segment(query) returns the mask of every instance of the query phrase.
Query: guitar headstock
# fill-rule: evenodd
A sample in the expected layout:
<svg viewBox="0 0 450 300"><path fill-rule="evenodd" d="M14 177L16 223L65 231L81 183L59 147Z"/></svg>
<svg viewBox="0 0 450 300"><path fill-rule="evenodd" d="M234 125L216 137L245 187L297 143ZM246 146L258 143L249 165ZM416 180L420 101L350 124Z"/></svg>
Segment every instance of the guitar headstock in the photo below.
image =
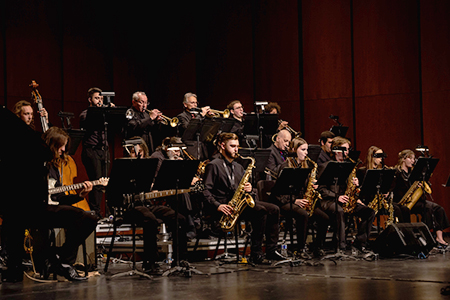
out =
<svg viewBox="0 0 450 300"><path fill-rule="evenodd" d="M109 178L107 177L103 177L99 179L99 185L107 186L109 182Z"/></svg>

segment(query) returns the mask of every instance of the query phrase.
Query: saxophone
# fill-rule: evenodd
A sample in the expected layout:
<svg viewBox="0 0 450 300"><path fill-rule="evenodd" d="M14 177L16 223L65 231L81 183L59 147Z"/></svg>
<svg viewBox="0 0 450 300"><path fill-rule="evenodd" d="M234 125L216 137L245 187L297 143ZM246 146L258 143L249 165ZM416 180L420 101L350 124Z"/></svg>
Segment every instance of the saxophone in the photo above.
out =
<svg viewBox="0 0 450 300"><path fill-rule="evenodd" d="M223 231L227 232L233 230L236 222L240 215L247 205L253 208L255 204L254 200L251 195L250 195L244 191L244 186L248 181L252 172L252 170L255 166L255 159L252 157L244 157L237 155L243 159L250 159L251 161L246 170L232 198L227 204L233 208L233 213L230 215L223 215L220 220L220 225Z"/></svg>
<svg viewBox="0 0 450 300"><path fill-rule="evenodd" d="M360 190L353 182L353 178L356 177L356 172L360 162L359 160L350 174L347 181L347 187L345 193L345 195L349 197L348 203L344 203L342 207L345 213L353 213L353 212L356 207L358 197ZM352 163L356 162L350 158L349 159Z"/></svg>
<svg viewBox="0 0 450 300"><path fill-rule="evenodd" d="M311 217L314 211L315 206L317 202L321 197L320 193L316 190L315 190L313 186L316 181L316 178L318 166L317 163L312 160L307 156L306 155L306 160L313 164L313 168L308 182L307 187L305 194L305 199L309 200L307 205L304 209L308 212L308 216Z"/></svg>
<svg viewBox="0 0 450 300"><path fill-rule="evenodd" d="M433 193L429 185L425 182L419 181L415 181L406 193L398 203L399 205L403 205L406 206L411 210L417 202L421 197L424 191L429 194ZM419 183L423 183L421 187L419 187Z"/></svg>
<svg viewBox="0 0 450 300"><path fill-rule="evenodd" d="M386 199L385 195L380 194L376 194L374 198L367 206L375 211L375 214L377 214L379 205L378 204L380 201L380 207L385 209L389 212L389 216L387 220L385 225L386 227L393 224L394 222L394 210L392 202L392 197L389 198L391 199Z"/></svg>

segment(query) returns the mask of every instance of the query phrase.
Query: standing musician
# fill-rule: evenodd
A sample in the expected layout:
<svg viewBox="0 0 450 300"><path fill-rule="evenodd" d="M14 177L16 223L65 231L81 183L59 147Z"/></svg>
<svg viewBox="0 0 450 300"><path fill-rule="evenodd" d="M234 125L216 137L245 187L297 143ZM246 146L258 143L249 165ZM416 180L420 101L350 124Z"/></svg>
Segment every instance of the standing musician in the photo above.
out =
<svg viewBox="0 0 450 300"><path fill-rule="evenodd" d="M33 129L35 129L34 120L33 109L31 103L25 100L19 100L14 106L12 111L16 115L22 120L29 126ZM44 107L39 112L40 116L45 118L50 127L49 123L48 114Z"/></svg>
<svg viewBox="0 0 450 300"><path fill-rule="evenodd" d="M81 153L82 162L86 170L89 180L96 180L99 178L107 176L110 166L110 159L109 146L105 131L94 128L91 127L86 120L88 108L80 113L80 127L86 131L82 143L82 155ZM98 217L101 218L101 204L103 197L103 188L100 186L95 186L89 194L89 200L90 208L95 211ZM102 89L95 87L91 87L87 93L87 99L90 107L102 107L104 106L103 102ZM110 106L114 106L112 102Z"/></svg>
<svg viewBox="0 0 450 300"><path fill-rule="evenodd" d="M295 218L296 222L297 238L297 252L300 253L303 258L308 258L305 246L307 234L307 225L309 217L308 212L304 209L310 204L308 199L305 199L305 192L301 191L296 195L295 203L291 203L290 195L275 195L272 193L270 198L271 202L279 206L281 214L286 216ZM307 156L308 152L308 144L304 139L296 137L291 141L289 148L289 152L297 154L293 157L289 157L276 168L275 171L279 176L282 170L287 167L292 168L305 168L314 167L312 162L308 160ZM314 251L315 255L320 256L322 253L322 243L325 237L327 229L329 216L320 209L320 203L316 203L313 213L318 225L318 231L314 246ZM318 187L314 182L312 182L314 190ZM312 180L313 178L308 179Z"/></svg>
<svg viewBox="0 0 450 300"><path fill-rule="evenodd" d="M266 166L269 170L274 171L276 167L286 161L286 156L289 145L291 141L292 137L289 131L284 129L277 133L275 141L269 148L271 151Z"/></svg>
<svg viewBox="0 0 450 300"><path fill-rule="evenodd" d="M233 127L230 132L234 133L240 137L243 135L244 121L244 114L245 116L244 109L242 103L238 100L234 100L228 104L227 109L229 109L232 116L235 121L235 123Z"/></svg>
<svg viewBox="0 0 450 300"><path fill-rule="evenodd" d="M426 200L425 196L422 196L411 209L411 213L418 214L422 216L424 222L430 229L434 229L436 236L436 241L443 247L447 247L448 243L443 239L443 231L450 226L448 218L443 207L434 202ZM399 202L406 193L414 182L410 182L409 177L414 166L415 162L415 155L413 151L408 149L405 149L398 154L398 161L395 167L396 173L395 181L393 190L394 194L394 202ZM422 188L422 183L418 185Z"/></svg>
<svg viewBox="0 0 450 300"><path fill-rule="evenodd" d="M127 119L128 121L125 130L126 130L125 137L127 139L136 136L140 136L144 140L147 145L151 154L154 150L154 145L151 132L156 124L156 122L162 114L158 109L154 109L150 110L147 109L148 101L147 95L141 91L136 91L132 96L132 104L131 108L127 112Z"/></svg>
<svg viewBox="0 0 450 300"><path fill-rule="evenodd" d="M219 220L223 214L230 215L233 211L233 207L227 204L233 197L237 189L243 188L245 192L250 193L254 196L251 183L247 181L243 187L239 187L241 179L245 173L244 168L234 160L238 157L239 141L237 135L233 133L221 133L217 139L217 146L220 152L220 156L211 161L206 167L204 178L205 188L203 194L205 201L205 215L211 215L215 220ZM279 228L279 208L273 204L259 201L255 201L254 208L246 207L242 213L242 218L250 220L253 230L251 237L251 256L250 258L253 263L262 263L264 258L262 250L263 235L266 234L266 258L272 260L280 260L285 259L276 251L278 242Z"/></svg>
<svg viewBox="0 0 450 300"><path fill-rule="evenodd" d="M203 108L198 108L198 102L197 95L189 92L184 95L183 104L184 109L182 113L178 114L177 117L180 121L179 126L179 130L180 130L179 134L182 136L189 123L192 119L202 119L208 114L210 110L210 106L201 107Z"/></svg>
<svg viewBox="0 0 450 300"><path fill-rule="evenodd" d="M156 262L158 257L157 237L159 224L158 219L162 220L168 226L168 230L172 232L172 236L175 247L179 247L179 251L180 257L174 257L174 260L185 259L187 254L186 224L186 220L182 213L178 213L178 231L176 229L177 219L175 210L168 206L156 204L150 200L143 203L136 202L133 208L125 212L124 219L126 221L134 222L138 225L143 227L144 252L143 259L143 269L147 274L161 275L163 271ZM148 158L148 148L143 140L142 143L125 150L129 153L129 156L137 159L142 158ZM115 195L113 186L109 190L113 196ZM178 245L175 244L178 239ZM176 237L178 232L179 238ZM134 139L140 138L136 136ZM173 252L176 256L176 251Z"/></svg>
<svg viewBox="0 0 450 300"><path fill-rule="evenodd" d="M383 169L387 167L384 164L384 159L386 156L381 148L375 146L371 146L368 150L364 164L362 167L357 170L357 175L359 182L363 182L364 178L366 174L367 170L378 169ZM410 211L408 207L397 203L393 202L394 217L398 220L399 223L410 222ZM361 200L367 205L374 200L375 195L365 195L365 199ZM383 195L386 200L389 194Z"/></svg>
<svg viewBox="0 0 450 300"><path fill-rule="evenodd" d="M337 218L335 221L337 225L337 235L340 250L345 250L346 246L345 223L344 211L342 205L349 202L349 197L345 194L347 186L347 183L336 187L333 185L323 185L319 186L318 190L322 196L321 207L332 219ZM366 251L367 241L375 215L374 211L366 206L358 198L353 214L361 219L361 223L358 227L358 232L352 246L361 251ZM344 150L333 150L331 153L331 160L339 162L344 162L349 155L350 141L342 137L337 136L333 140L331 147L331 149L346 149ZM347 180L352 180L353 185L358 186L359 182L358 177L354 177ZM338 201L337 212L336 210L335 199L337 195ZM323 164L321 168L325 168L327 164Z"/></svg>
<svg viewBox="0 0 450 300"><path fill-rule="evenodd" d="M332 150L331 149L331 145L335 136L334 132L329 131L325 131L321 133L319 141L320 145L322 149L316 162L320 165L330 160L331 160L331 154Z"/></svg>

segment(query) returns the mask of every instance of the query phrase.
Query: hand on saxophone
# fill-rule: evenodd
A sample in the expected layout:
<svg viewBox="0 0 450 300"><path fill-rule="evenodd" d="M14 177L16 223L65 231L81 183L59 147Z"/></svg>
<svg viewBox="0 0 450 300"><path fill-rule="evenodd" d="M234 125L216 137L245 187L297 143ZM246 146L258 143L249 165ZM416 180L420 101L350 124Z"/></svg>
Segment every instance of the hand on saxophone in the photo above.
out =
<svg viewBox="0 0 450 300"><path fill-rule="evenodd" d="M246 182L244 185L244 191L248 193L252 192L252 186L250 182Z"/></svg>
<svg viewBox="0 0 450 300"><path fill-rule="evenodd" d="M338 197L338 201L342 203L348 203L349 199L350 198L346 195L342 195Z"/></svg>
<svg viewBox="0 0 450 300"><path fill-rule="evenodd" d="M233 208L230 206L226 204L222 204L218 206L217 211L224 213L226 215L231 215L233 212Z"/></svg>
<svg viewBox="0 0 450 300"><path fill-rule="evenodd" d="M295 202L295 204L301 207L301 208L305 208L308 204L310 202L306 199L296 199Z"/></svg>

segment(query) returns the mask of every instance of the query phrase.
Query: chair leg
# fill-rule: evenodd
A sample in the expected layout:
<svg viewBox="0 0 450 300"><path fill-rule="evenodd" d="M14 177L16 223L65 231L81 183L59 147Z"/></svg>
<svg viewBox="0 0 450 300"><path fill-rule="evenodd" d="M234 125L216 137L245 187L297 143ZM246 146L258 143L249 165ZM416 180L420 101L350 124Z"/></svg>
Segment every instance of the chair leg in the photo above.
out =
<svg viewBox="0 0 450 300"><path fill-rule="evenodd" d="M87 278L89 274L88 273L88 269L87 254L86 245L86 241L84 241L82 245L83 257L83 261L85 268L85 275Z"/></svg>

